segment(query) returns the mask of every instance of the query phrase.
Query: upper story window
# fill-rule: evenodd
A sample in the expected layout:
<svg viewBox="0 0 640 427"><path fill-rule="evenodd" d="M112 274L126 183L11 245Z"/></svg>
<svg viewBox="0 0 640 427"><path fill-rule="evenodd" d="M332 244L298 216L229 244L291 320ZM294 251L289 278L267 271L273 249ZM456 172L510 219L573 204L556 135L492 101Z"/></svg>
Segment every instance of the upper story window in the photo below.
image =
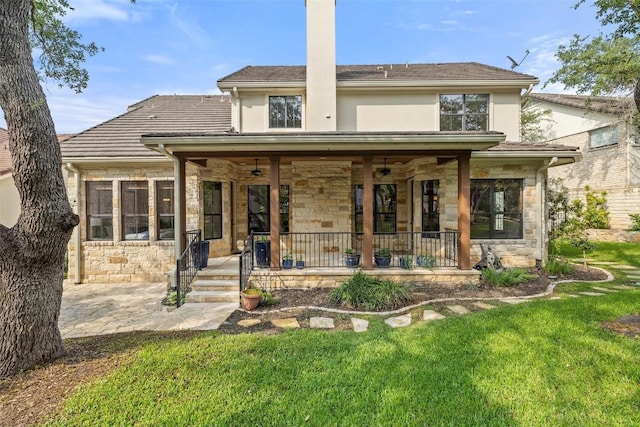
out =
<svg viewBox="0 0 640 427"><path fill-rule="evenodd" d="M113 212L112 181L98 181L96 182L86 182L87 208L87 222L88 226L87 233L88 240L113 240Z"/></svg>
<svg viewBox="0 0 640 427"><path fill-rule="evenodd" d="M298 95L294 96L269 96L269 128L302 128L302 97Z"/></svg>
<svg viewBox="0 0 640 427"><path fill-rule="evenodd" d="M489 94L444 94L440 96L440 131L488 131L488 114Z"/></svg>
<svg viewBox="0 0 640 427"><path fill-rule="evenodd" d="M595 148L599 148L608 146L617 145L619 141L620 137L619 125L613 125L595 129L589 132L589 145L591 149Z"/></svg>

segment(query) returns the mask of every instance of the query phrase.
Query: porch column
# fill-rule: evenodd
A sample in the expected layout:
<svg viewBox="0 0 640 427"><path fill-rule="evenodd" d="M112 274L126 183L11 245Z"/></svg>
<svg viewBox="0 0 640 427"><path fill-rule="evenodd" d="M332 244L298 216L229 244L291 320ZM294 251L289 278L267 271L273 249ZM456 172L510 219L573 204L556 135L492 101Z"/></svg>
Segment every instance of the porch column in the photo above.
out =
<svg viewBox="0 0 640 427"><path fill-rule="evenodd" d="M363 255L363 267L370 270L373 266L373 231L374 227L373 206L373 176L372 157L365 157L363 164Z"/></svg>
<svg viewBox="0 0 640 427"><path fill-rule="evenodd" d="M280 270L280 203L279 194L280 180L279 175L280 157L272 157L270 160L270 254L271 270Z"/></svg>
<svg viewBox="0 0 640 427"><path fill-rule="evenodd" d="M460 234L458 250L459 269L464 270L468 270L471 268L470 263L470 152L458 155L458 230Z"/></svg>
<svg viewBox="0 0 640 427"><path fill-rule="evenodd" d="M176 260L181 256L186 247L186 196L185 198L186 188L185 178L186 172L186 163L184 159L175 157L174 161L174 215L175 219L174 224L174 252Z"/></svg>

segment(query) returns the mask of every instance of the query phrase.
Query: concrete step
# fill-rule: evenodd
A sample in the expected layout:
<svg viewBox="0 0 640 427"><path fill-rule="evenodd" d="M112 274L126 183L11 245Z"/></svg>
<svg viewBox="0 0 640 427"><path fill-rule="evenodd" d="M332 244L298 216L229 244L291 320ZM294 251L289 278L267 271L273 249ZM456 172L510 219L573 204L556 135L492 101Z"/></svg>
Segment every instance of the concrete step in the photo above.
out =
<svg viewBox="0 0 640 427"><path fill-rule="evenodd" d="M191 284L191 289L195 291L235 291L239 292L239 285L238 281L230 280L205 280L198 278Z"/></svg>
<svg viewBox="0 0 640 427"><path fill-rule="evenodd" d="M238 282L240 277L238 272L216 272L215 270L209 271L201 270L195 275L195 280L230 280Z"/></svg>
<svg viewBox="0 0 640 427"><path fill-rule="evenodd" d="M239 304L240 300L238 291L199 291L193 290L187 294L185 300L186 303L215 303L224 302L235 303Z"/></svg>

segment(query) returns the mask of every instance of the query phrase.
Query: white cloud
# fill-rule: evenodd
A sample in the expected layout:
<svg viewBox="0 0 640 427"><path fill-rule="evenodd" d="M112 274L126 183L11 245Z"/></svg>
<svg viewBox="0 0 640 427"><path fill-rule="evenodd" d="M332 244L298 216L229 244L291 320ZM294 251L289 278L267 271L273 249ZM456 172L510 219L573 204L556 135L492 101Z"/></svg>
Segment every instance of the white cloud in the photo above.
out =
<svg viewBox="0 0 640 427"><path fill-rule="evenodd" d="M173 65L177 62L174 59L165 55L151 54L147 54L142 56L142 60L143 59L147 61L162 65Z"/></svg>
<svg viewBox="0 0 640 427"><path fill-rule="evenodd" d="M197 22L196 18L191 16L187 17L183 16L181 10L178 9L178 5L176 4L172 6L168 6L170 21L184 34L194 43L200 46L205 47L211 44L211 39L209 35Z"/></svg>
<svg viewBox="0 0 640 427"><path fill-rule="evenodd" d="M562 84L550 84L543 89L544 84L549 80L555 71L560 68L560 64L555 56L560 45L568 43L570 39L567 37L559 37L553 34L546 34L530 39L529 44L530 55L524 62L522 67L519 71L534 75L538 77L541 83L535 90L553 93L576 93L572 88L566 89Z"/></svg>
<svg viewBox="0 0 640 427"><path fill-rule="evenodd" d="M65 20L76 23L80 23L90 21L102 20L113 21L139 21L141 16L140 11L136 6L131 4L130 1L116 0L72 0L71 5L74 9L66 15Z"/></svg>

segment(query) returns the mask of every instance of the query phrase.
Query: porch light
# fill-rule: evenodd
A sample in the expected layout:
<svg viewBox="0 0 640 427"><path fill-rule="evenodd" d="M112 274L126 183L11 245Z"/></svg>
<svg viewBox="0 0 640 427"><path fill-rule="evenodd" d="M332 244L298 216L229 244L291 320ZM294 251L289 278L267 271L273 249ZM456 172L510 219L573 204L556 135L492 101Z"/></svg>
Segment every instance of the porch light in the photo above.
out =
<svg viewBox="0 0 640 427"><path fill-rule="evenodd" d="M387 169L387 158L384 158L384 168L380 170L380 173L384 176L390 175L391 171L388 167Z"/></svg>
<svg viewBox="0 0 640 427"><path fill-rule="evenodd" d="M260 176L262 175L262 171L259 169L258 168L258 160L256 157L255 162L255 169L251 171L251 174L254 176Z"/></svg>

